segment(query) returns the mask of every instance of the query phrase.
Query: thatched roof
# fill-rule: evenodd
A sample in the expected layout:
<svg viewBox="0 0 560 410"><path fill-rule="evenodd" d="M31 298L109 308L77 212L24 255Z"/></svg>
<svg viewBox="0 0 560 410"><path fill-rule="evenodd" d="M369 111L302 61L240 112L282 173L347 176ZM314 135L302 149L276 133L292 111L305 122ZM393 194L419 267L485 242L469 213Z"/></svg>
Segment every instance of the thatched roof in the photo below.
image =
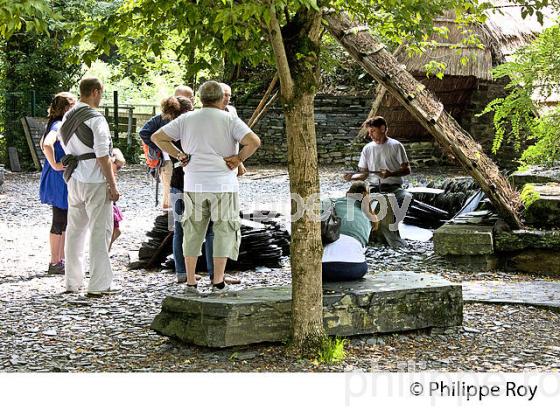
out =
<svg viewBox="0 0 560 410"><path fill-rule="evenodd" d="M405 64L410 72L418 76L425 76L425 65L433 60L447 63L445 76L473 76L480 79L491 80L491 71L492 67L505 61L516 50L532 41L542 30L552 24L554 16L550 9L544 10L544 25L538 23L536 16L529 16L524 19L521 15L521 7L506 0L493 0L494 8L487 11L487 19L484 24L467 27L460 26L455 20L455 13L450 11L434 21L437 27L446 27L448 31L447 38L435 34L430 38L438 44L421 55L408 56L404 51L396 57ZM463 39L473 33L478 34L485 49L474 46L460 45ZM462 63L463 56L468 58L467 64Z"/></svg>

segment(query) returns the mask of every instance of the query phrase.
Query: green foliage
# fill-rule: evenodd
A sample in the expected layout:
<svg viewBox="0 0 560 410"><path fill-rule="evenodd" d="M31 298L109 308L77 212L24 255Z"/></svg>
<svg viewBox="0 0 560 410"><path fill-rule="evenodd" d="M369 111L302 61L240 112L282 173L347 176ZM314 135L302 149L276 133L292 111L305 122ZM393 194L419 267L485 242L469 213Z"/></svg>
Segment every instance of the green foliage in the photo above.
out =
<svg viewBox="0 0 560 410"><path fill-rule="evenodd" d="M493 74L495 79L506 78L510 81L505 87L509 93L506 97L493 100L480 115L492 112L496 133L493 144L493 153L498 152L501 146L507 142L512 143L517 150L527 143L534 143L521 155L521 162L529 164L550 164L560 159L559 141L560 131L559 113L558 109L539 113L539 106L534 103L535 99L543 101L554 93L560 91L560 50L558 46L560 42L560 24L556 24L543 31L539 37L531 44L515 53L512 60L495 68Z"/></svg>
<svg viewBox="0 0 560 410"><path fill-rule="evenodd" d="M317 359L320 363L329 364L333 364L344 360L346 356L346 353L344 348L347 341L346 339L325 337L321 343L321 347L317 354Z"/></svg>
<svg viewBox="0 0 560 410"><path fill-rule="evenodd" d="M21 117L30 115L45 116L47 108L55 92L70 90L81 73L80 66L67 64L65 58L69 52L61 49L61 37L51 37L33 32L15 33L7 42L2 54L0 69L0 92L4 99L0 107L0 133L4 135L3 141L5 145L0 162L6 162L6 147L15 146L18 150L21 161L25 167L31 163L31 159L28 146L24 136L20 121ZM35 105L33 107L33 95L34 90Z"/></svg>
<svg viewBox="0 0 560 410"><path fill-rule="evenodd" d="M51 7L50 1L46 0L0 0L0 38L8 39L15 34L24 31L32 31L38 33L46 33L48 30L48 24L49 20L59 17Z"/></svg>
<svg viewBox="0 0 560 410"><path fill-rule="evenodd" d="M133 136L132 144L129 146L126 138L118 138L113 141L114 148L119 148L122 152L128 164L138 164L142 162L141 157L143 154L142 145L140 140L138 136Z"/></svg>
<svg viewBox="0 0 560 410"><path fill-rule="evenodd" d="M223 77L226 66L233 65L256 67L262 65L273 66L274 60L265 26L270 19L270 9L267 2L255 1L238 2L232 0L212 1L208 0L190 1L137 0L120 0L107 7L111 10L94 14L83 23L74 26L72 38L68 44L76 46L88 40L82 55L74 58L89 65L101 54L118 56L118 63L124 74L135 79L146 75L149 71L171 64L180 64L185 72L185 79L190 85L205 78ZM345 10L368 23L390 48L402 43L408 43L411 52L423 52L423 46L431 33L437 31L443 34L444 28L434 27L433 19L445 10L456 10L458 22L465 26L480 19L482 7L476 1L462 0L436 0L428 2L421 0L387 0L350 1L330 0L320 2L321 7ZM285 31L283 35L287 38L292 35L289 24L301 10L318 8L318 2L313 0L278 0L273 2ZM322 67L335 67L328 55ZM473 43L473 36L465 35L465 41Z"/></svg>
<svg viewBox="0 0 560 410"><path fill-rule="evenodd" d="M530 184L526 184L523 188L523 189L520 195L520 198L523 204L525 209L529 208L533 203L537 201L540 197L539 193L535 191L534 185Z"/></svg>
<svg viewBox="0 0 560 410"><path fill-rule="evenodd" d="M519 160L524 164L530 164L550 166L560 162L560 107L539 118L532 129L532 139L536 142L526 149Z"/></svg>

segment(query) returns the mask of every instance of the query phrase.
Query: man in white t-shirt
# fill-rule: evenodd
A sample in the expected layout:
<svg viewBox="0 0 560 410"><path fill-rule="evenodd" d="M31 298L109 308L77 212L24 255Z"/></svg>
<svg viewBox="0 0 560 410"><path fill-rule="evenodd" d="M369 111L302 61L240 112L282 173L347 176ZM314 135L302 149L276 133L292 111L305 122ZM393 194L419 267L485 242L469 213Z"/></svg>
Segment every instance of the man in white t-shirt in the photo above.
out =
<svg viewBox="0 0 560 410"><path fill-rule="evenodd" d="M66 262L65 283L67 292L78 292L82 285L84 276L83 267L84 256L82 251L89 231L90 278L88 286L87 296L100 296L118 291L111 287L113 276L108 250L113 230L113 218L112 203L120 199L114 176L110 157L112 148L109 126L105 118L95 110L99 106L103 92L102 83L96 78L85 78L80 83L80 101L69 111L65 114L59 133L66 156L62 160L67 166L67 172L72 161L76 168L66 176L68 187L68 223L66 233L65 250Z"/></svg>
<svg viewBox="0 0 560 410"><path fill-rule="evenodd" d="M181 96L188 98L193 104L194 106L194 92L192 88L188 86L184 85L180 85L175 88L174 96L176 97Z"/></svg>
<svg viewBox="0 0 560 410"><path fill-rule="evenodd" d="M231 104L230 106L230 101L232 93L231 88L230 86L224 83L220 83L224 95L222 103L222 109L233 114L233 115L238 116L237 113L236 109Z"/></svg>
<svg viewBox="0 0 560 410"><path fill-rule="evenodd" d="M411 169L407 155L403 146L400 142L387 136L388 127L384 117L377 116L367 120L364 124L372 141L365 146L362 150L358 166L359 170L359 174L345 174L345 180L368 180L372 188L372 192L390 193L394 194L399 204L402 204L406 197L411 197L411 194L406 191L402 186L403 182L403 176L411 174Z"/></svg>
<svg viewBox="0 0 560 410"><path fill-rule="evenodd" d="M182 162L185 167L184 189L186 210L183 221L184 235L183 249L187 268L187 291L196 290L195 268L209 222L213 222L214 235L213 246L214 264L213 291L221 292L225 289L224 274L227 258L237 260L240 242L240 232L237 169L239 164L251 156L260 147L260 140L242 120L222 109L223 93L220 84L214 81L207 81L199 88L199 95L203 108L183 115L163 127L152 136L152 141L165 151ZM171 142L180 140L182 152ZM244 145L240 151L239 144Z"/></svg>

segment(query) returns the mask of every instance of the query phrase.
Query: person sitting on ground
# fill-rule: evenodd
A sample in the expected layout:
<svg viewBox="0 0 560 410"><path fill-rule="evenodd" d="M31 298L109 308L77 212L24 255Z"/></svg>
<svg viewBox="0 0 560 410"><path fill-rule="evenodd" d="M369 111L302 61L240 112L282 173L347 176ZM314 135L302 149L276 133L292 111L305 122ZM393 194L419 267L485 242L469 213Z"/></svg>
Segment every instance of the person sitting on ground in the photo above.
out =
<svg viewBox="0 0 560 410"><path fill-rule="evenodd" d="M362 150L358 166L359 170L358 174L349 173L345 175L345 180L369 180L372 192L389 193L395 194L398 204L402 206L404 200L408 197L409 202L412 198L411 194L403 188L403 176L411 174L411 169L405 149L401 143L387 135L388 129L386 120L383 117L377 116L364 121L364 125L368 131L368 135L372 141L365 146Z"/></svg>
<svg viewBox="0 0 560 410"><path fill-rule="evenodd" d="M117 238L121 235L120 223L123 219L122 213L119 207L113 201L113 219L114 223L113 227L113 231L109 247L110 252L112 245ZM117 148L113 148L112 156L111 156L113 172L116 180L118 172L125 166L126 162L123 154L121 150Z"/></svg>
<svg viewBox="0 0 560 410"><path fill-rule="evenodd" d="M367 272L368 268L365 257L365 251L372 228L377 229L377 216L371 211L369 189L368 184L363 181L357 181L352 184L345 197L334 200L334 209L337 216L341 218L340 235L338 240L324 246L322 262L322 274L323 282L349 281L361 279Z"/></svg>
<svg viewBox="0 0 560 410"><path fill-rule="evenodd" d="M39 193L41 202L52 206L53 215L49 238L51 253L51 258L48 270L48 274L65 274L64 257L65 233L67 224L68 196L67 186L63 176L64 167L60 161L65 154L60 142L57 138L57 132L60 127L64 114L75 105L77 98L69 93L63 92L56 95L48 109L48 123L44 134L40 141L40 146L46 157L41 173Z"/></svg>

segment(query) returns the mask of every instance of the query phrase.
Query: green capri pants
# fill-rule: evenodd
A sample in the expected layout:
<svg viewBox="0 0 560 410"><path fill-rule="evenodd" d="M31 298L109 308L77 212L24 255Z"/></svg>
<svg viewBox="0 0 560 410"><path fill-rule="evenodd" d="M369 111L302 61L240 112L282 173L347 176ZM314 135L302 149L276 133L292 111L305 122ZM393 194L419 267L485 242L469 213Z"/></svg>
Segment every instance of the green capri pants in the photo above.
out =
<svg viewBox="0 0 560 410"><path fill-rule="evenodd" d="M182 221L184 234L183 241L183 251L185 257L201 256L202 243L204 242L210 219L213 223L214 240L213 245L213 257L226 257L233 260L237 260L239 253L239 248L241 239L239 213L239 197L237 192L212 193L204 192L187 192L184 197L185 203L185 213Z"/></svg>

